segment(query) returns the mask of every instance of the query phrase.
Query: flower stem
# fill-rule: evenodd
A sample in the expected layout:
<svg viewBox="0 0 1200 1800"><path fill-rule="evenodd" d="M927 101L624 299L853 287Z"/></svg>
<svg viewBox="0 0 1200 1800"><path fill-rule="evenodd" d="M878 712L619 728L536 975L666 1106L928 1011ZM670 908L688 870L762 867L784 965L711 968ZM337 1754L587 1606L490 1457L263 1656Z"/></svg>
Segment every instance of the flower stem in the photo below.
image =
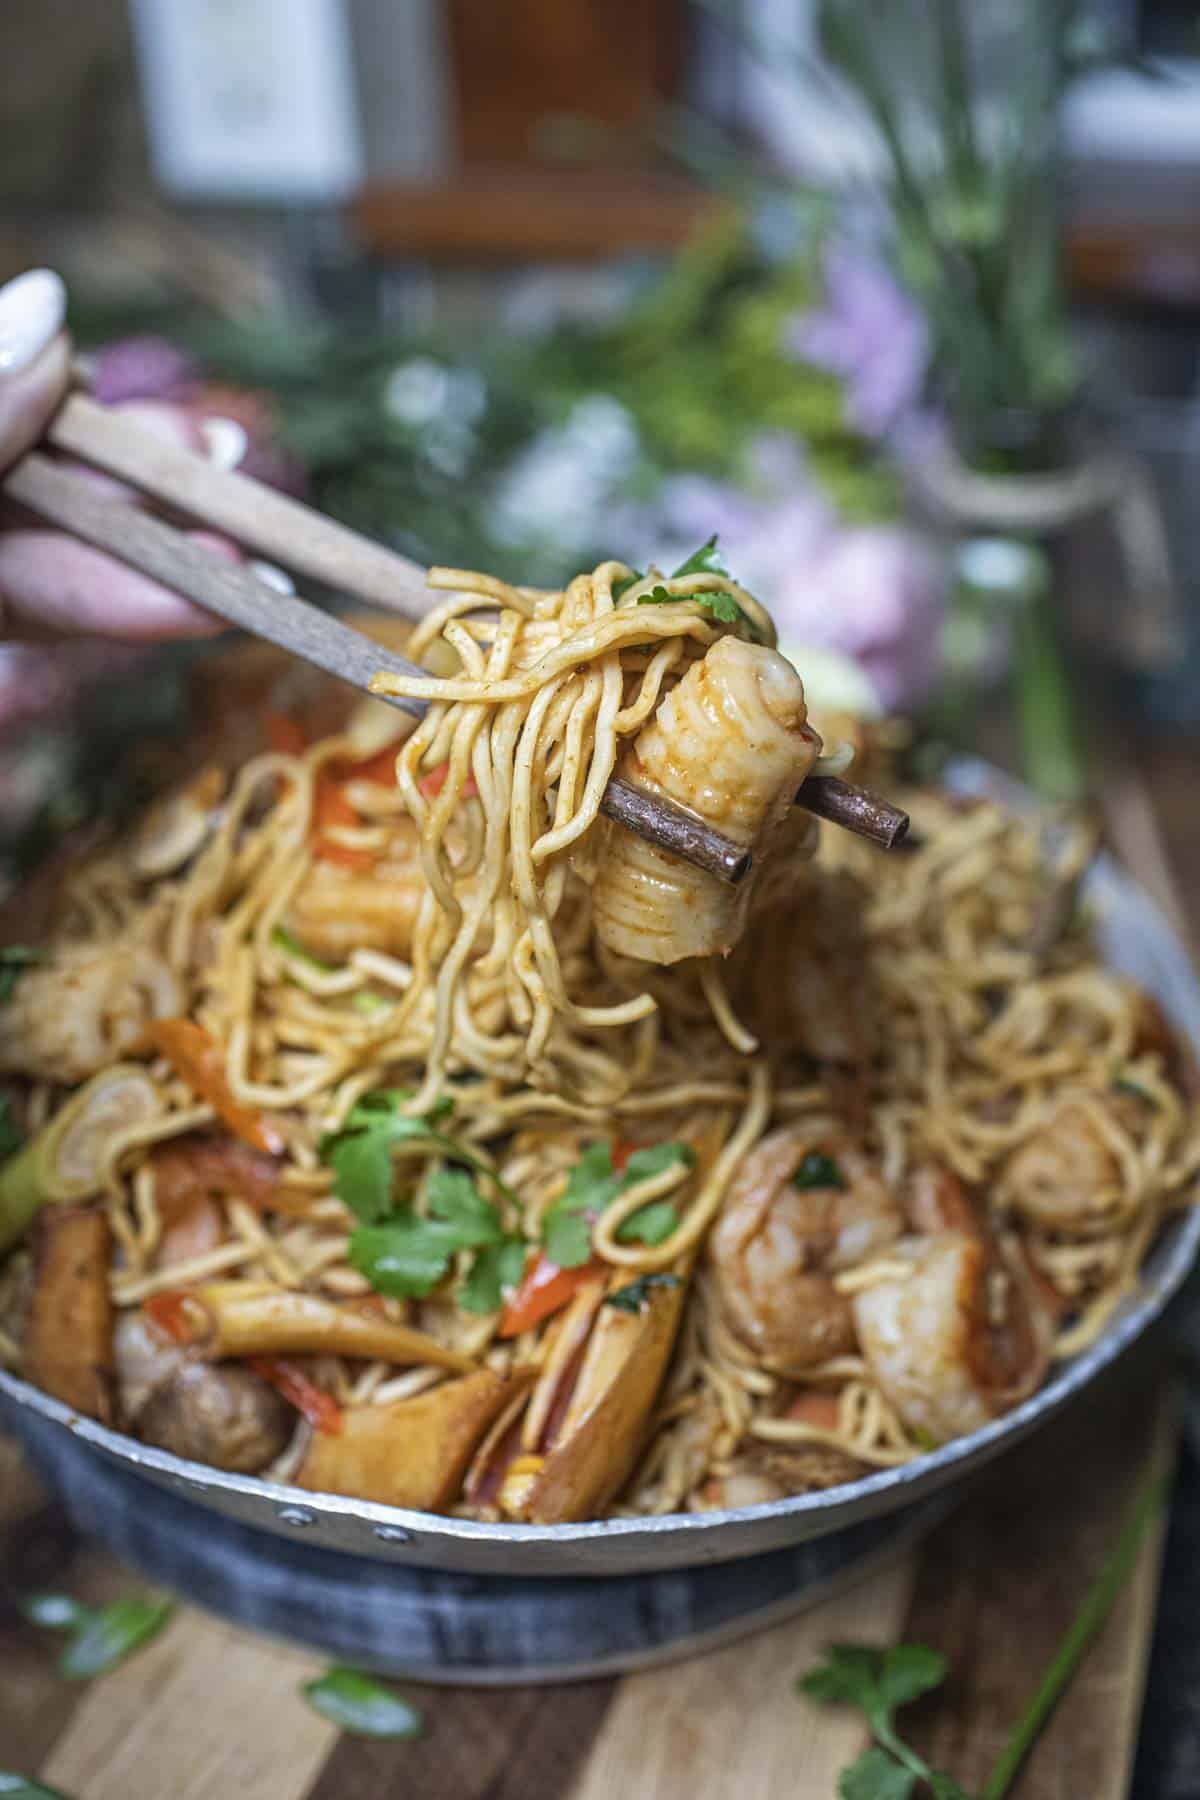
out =
<svg viewBox="0 0 1200 1800"><path fill-rule="evenodd" d="M1038 1686L1014 1727L982 1790L980 1800L1003 1800L1031 1747L1045 1725L1091 1643L1104 1622L1132 1568L1147 1531L1166 1505L1171 1478L1158 1473L1147 1483L1135 1501L1131 1516L1084 1598L1078 1612L1060 1642Z"/></svg>
<svg viewBox="0 0 1200 1800"><path fill-rule="evenodd" d="M1061 650L1052 614L1048 583L1041 583L1026 596L1017 616L1014 637L1017 712L1024 772L1033 787L1050 799L1076 805L1084 796L1086 781L1078 722L1067 666Z"/></svg>

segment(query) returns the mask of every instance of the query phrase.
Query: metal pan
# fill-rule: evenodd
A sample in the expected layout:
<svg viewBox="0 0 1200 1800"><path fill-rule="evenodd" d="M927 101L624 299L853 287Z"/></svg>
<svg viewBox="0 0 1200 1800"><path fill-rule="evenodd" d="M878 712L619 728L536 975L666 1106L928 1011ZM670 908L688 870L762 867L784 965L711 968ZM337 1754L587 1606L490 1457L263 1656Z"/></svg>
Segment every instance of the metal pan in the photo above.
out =
<svg viewBox="0 0 1200 1800"><path fill-rule="evenodd" d="M488 1525L321 1495L203 1468L85 1420L12 1375L0 1373L0 1403L19 1434L23 1415L33 1414L149 1483L184 1495L212 1514L214 1531L225 1517L329 1550L417 1566L512 1577L617 1576L730 1561L802 1542L902 1508L961 1479L1047 1422L1139 1338L1181 1286L1200 1250L1200 1207L1174 1220L1149 1257L1139 1286L1092 1349L1061 1367L1036 1395L987 1427L900 1468L884 1470L833 1489L742 1510L550 1526ZM1178 1031L1200 1057L1200 987L1189 956L1148 897L1108 857L1099 858L1085 888L1104 958L1157 998ZM954 773L953 785L965 791L988 791L1020 808L1028 799L980 764L963 764Z"/></svg>

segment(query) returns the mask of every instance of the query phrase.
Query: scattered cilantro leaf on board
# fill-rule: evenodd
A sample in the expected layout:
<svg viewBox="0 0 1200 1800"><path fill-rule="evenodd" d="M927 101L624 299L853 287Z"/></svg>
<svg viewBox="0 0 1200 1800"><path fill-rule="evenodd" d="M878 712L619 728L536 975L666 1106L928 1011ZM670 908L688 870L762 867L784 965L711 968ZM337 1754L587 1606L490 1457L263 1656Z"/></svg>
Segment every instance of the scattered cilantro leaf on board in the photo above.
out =
<svg viewBox="0 0 1200 1800"><path fill-rule="evenodd" d="M405 1698L371 1676L344 1666L334 1666L321 1677L304 1685L300 1691L309 1706L346 1732L375 1738L403 1739L419 1737L424 1731L423 1714Z"/></svg>

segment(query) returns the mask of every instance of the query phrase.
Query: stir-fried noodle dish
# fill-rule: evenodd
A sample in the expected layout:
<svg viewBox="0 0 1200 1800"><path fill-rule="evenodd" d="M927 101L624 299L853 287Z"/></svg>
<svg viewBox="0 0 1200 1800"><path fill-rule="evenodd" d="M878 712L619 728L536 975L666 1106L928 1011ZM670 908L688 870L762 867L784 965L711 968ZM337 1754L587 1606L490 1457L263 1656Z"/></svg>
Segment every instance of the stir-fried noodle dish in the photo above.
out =
<svg viewBox="0 0 1200 1800"><path fill-rule="evenodd" d="M451 569L432 573L436 604L408 641L427 677L379 677L380 693L429 702L420 720L377 700L360 704L335 736L286 708L256 722L257 752L207 764L62 874L39 937L5 951L1 975L0 1351L7 1365L73 1409L200 1463L319 1490L479 1519L537 1523L742 1506L837 1484L910 1459L1003 1415L1106 1326L1168 1215L1190 1199L1200 1148L1186 1062L1153 1005L1098 960L1079 907L1047 938L1045 912L1085 851L1068 829L1050 854L1037 823L921 788L899 794L914 818L911 848L885 853L813 820L792 801L812 769L845 767L831 720L823 744L766 612L702 553L671 578L607 562L554 594ZM754 853L753 875L732 888L631 834L598 811L613 774L687 808Z"/></svg>

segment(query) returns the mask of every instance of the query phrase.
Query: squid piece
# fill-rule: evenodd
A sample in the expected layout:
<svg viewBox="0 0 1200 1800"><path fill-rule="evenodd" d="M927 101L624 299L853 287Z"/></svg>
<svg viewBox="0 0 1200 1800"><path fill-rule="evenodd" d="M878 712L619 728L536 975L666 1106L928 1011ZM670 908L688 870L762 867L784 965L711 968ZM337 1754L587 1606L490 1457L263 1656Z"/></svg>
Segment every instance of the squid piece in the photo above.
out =
<svg viewBox="0 0 1200 1800"><path fill-rule="evenodd" d="M106 1215L96 1208L54 1207L41 1216L34 1248L34 1276L23 1345L22 1371L31 1382L79 1413L111 1424L113 1416L112 1376L113 1372L112 1310L109 1285L112 1236Z"/></svg>
<svg viewBox="0 0 1200 1800"><path fill-rule="evenodd" d="M466 1482L466 1497L472 1505L495 1505L507 1518L546 1525L597 1516L627 1480L644 1446L655 1401L673 1349L687 1291L686 1280L677 1275L648 1288L638 1310L632 1313L604 1303L607 1285L598 1281L577 1295L563 1322L522 1417L505 1418L481 1451ZM607 1294L629 1283L627 1270L608 1279Z"/></svg>
<svg viewBox="0 0 1200 1800"><path fill-rule="evenodd" d="M342 1430L336 1434L315 1432L293 1481L311 1491L345 1494L370 1501L427 1511L443 1511L457 1499L473 1450L497 1417L528 1389L531 1375L518 1371L505 1375L482 1369L417 1396L386 1404L357 1407L345 1413Z"/></svg>
<svg viewBox="0 0 1200 1800"><path fill-rule="evenodd" d="M791 665L777 652L725 635L688 671L620 759L618 774L641 788L679 803L741 845L756 845L756 871L736 889L615 827L592 891L598 938L615 953L665 966L690 957L729 952L741 936L758 870L768 858L798 790L820 753L820 739L807 723L803 684Z"/></svg>
<svg viewBox="0 0 1200 1800"><path fill-rule="evenodd" d="M752 1149L732 1182L707 1249L723 1314L733 1331L770 1369L799 1374L831 1357L854 1351L854 1324L849 1303L834 1285L833 1276L885 1251L904 1231L904 1213L871 1158L845 1138L816 1135L810 1125L796 1124L773 1132Z"/></svg>
<svg viewBox="0 0 1200 1800"><path fill-rule="evenodd" d="M368 872L339 867L335 862L316 860L285 915L285 926L311 955L335 964L344 962L355 949L371 949L399 957L407 957L426 885L416 856L415 826L411 835L412 855L399 855L395 849ZM408 842L402 822L393 828L402 847Z"/></svg>
<svg viewBox="0 0 1200 1800"><path fill-rule="evenodd" d="M420 1331L344 1304L265 1283L235 1281L206 1284L186 1291L183 1302L200 1326L193 1340L201 1354L213 1360L244 1357L307 1354L341 1355L408 1366L434 1366L465 1374L476 1366L473 1360Z"/></svg>
<svg viewBox="0 0 1200 1800"><path fill-rule="evenodd" d="M0 1169L0 1252L16 1242L40 1208L48 1202L78 1202L94 1197L102 1189L104 1156L109 1143L117 1134L155 1118L164 1110L164 1103L154 1083L139 1065L117 1065L97 1076L67 1102L40 1132Z"/></svg>
<svg viewBox="0 0 1200 1800"><path fill-rule="evenodd" d="M175 976L155 951L145 944L107 944L63 943L47 954L47 960L24 971L9 1000L0 1009L0 1069L62 1084L76 1084L109 1067L117 1057L140 1048L150 1021L176 1016L184 1009L183 996Z"/></svg>
<svg viewBox="0 0 1200 1800"><path fill-rule="evenodd" d="M219 817L218 808L225 792L226 778L222 770L214 765L205 768L187 782L151 805L138 822L129 850L130 867L137 879L150 881L175 873L192 860L215 829Z"/></svg>
<svg viewBox="0 0 1200 1800"><path fill-rule="evenodd" d="M888 1252L910 1270L858 1292L851 1304L861 1350L879 1386L909 1428L938 1443L972 1432L1016 1405L1040 1385L1049 1362L1053 1325L1048 1311L1024 1270L1009 1265L985 1236L950 1231L931 1238L903 1240Z"/></svg>

